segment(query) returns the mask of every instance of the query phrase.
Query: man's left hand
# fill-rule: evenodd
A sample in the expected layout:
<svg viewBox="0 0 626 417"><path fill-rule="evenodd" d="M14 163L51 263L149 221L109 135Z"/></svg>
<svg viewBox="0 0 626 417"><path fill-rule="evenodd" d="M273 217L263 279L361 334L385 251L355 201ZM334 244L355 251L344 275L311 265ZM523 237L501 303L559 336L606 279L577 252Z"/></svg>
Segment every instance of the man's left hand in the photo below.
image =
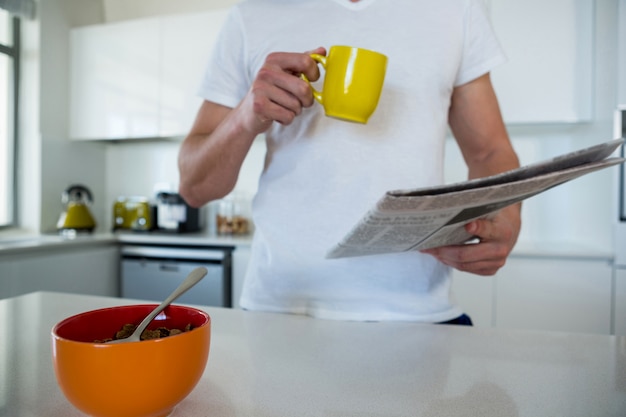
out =
<svg viewBox="0 0 626 417"><path fill-rule="evenodd" d="M480 275L494 275L505 263L517 240L521 226L520 211L520 203L502 209L493 218L475 220L469 223L465 227L467 231L478 238L479 242L475 244L455 245L430 249L422 251L433 256L443 263L459 270Z"/></svg>

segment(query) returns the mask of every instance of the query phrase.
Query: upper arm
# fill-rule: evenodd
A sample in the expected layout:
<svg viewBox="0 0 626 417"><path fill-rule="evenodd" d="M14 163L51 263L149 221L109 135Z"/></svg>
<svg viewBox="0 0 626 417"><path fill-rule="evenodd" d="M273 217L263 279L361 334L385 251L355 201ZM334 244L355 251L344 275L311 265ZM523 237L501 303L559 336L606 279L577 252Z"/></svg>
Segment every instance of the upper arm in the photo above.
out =
<svg viewBox="0 0 626 417"><path fill-rule="evenodd" d="M449 115L449 123L453 134L459 146L470 171L470 178L485 176L516 168L519 164L517 157L512 147L502 118L497 99L488 73L480 77L453 90Z"/></svg>

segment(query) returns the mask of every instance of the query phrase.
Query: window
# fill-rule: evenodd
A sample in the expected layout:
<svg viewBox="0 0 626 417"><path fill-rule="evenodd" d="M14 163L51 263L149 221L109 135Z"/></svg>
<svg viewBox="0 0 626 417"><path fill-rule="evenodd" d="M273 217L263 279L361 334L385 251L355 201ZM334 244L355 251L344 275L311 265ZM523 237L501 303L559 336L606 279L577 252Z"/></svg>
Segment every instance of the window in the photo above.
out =
<svg viewBox="0 0 626 417"><path fill-rule="evenodd" d="M16 216L16 167L14 162L16 159L17 115L18 82L19 66L19 19L13 16L4 10L0 9L0 228L15 225L17 221Z"/></svg>

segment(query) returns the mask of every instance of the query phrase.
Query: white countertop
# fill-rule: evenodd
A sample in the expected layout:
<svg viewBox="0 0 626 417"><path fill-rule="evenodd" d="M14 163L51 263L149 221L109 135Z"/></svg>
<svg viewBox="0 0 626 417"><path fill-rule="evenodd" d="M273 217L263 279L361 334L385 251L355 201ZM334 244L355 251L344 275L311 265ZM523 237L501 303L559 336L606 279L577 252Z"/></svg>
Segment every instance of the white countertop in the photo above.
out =
<svg viewBox="0 0 626 417"><path fill-rule="evenodd" d="M120 243L129 243L140 244L144 243L155 244L194 245L200 244L205 245L230 246L250 245L252 240L252 235L218 235L206 232L186 233L148 232L144 233L140 232L131 232L121 231L113 234Z"/></svg>
<svg viewBox="0 0 626 417"><path fill-rule="evenodd" d="M407 323L373 323L329 321L300 316L260 313L205 307L212 319L212 342L208 365L198 386L174 411L173 417L199 416L304 417L308 416L345 417L421 416L540 417L545 416L590 417L626 415L626 337L539 332L530 332ZM132 303L132 300L40 292L0 301L0 417L28 416L63 417L82 416L64 397L57 385L51 361L50 331L53 325L67 316L97 308Z"/></svg>
<svg viewBox="0 0 626 417"><path fill-rule="evenodd" d="M194 233L184 233L178 234L174 233L144 232L117 232L115 233L108 233L78 234L74 237L57 234L46 234L6 233L0 234L0 255L54 248L69 248L76 246L123 243L142 244L185 245L218 246L250 246L252 235L238 236L221 236L202 232Z"/></svg>
<svg viewBox="0 0 626 417"><path fill-rule="evenodd" d="M111 244L117 241L116 236L109 234L93 234L77 235L73 237L58 235L32 234L17 234L13 235L4 235L0 237L0 255L9 254L55 248L68 249L77 246L104 244Z"/></svg>

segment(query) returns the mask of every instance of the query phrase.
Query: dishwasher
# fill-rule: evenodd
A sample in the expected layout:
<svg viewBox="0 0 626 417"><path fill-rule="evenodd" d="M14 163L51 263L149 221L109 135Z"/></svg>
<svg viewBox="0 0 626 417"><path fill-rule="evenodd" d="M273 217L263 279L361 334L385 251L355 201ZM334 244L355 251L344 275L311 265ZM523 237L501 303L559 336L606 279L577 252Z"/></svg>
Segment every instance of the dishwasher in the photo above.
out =
<svg viewBox="0 0 626 417"><path fill-rule="evenodd" d="M205 267L209 273L195 286L177 299L176 303L224 307L231 307L231 276L232 248L222 247L218 248L171 246L128 245L122 245L121 250L121 297L162 302L181 283L192 270L198 267Z"/></svg>

